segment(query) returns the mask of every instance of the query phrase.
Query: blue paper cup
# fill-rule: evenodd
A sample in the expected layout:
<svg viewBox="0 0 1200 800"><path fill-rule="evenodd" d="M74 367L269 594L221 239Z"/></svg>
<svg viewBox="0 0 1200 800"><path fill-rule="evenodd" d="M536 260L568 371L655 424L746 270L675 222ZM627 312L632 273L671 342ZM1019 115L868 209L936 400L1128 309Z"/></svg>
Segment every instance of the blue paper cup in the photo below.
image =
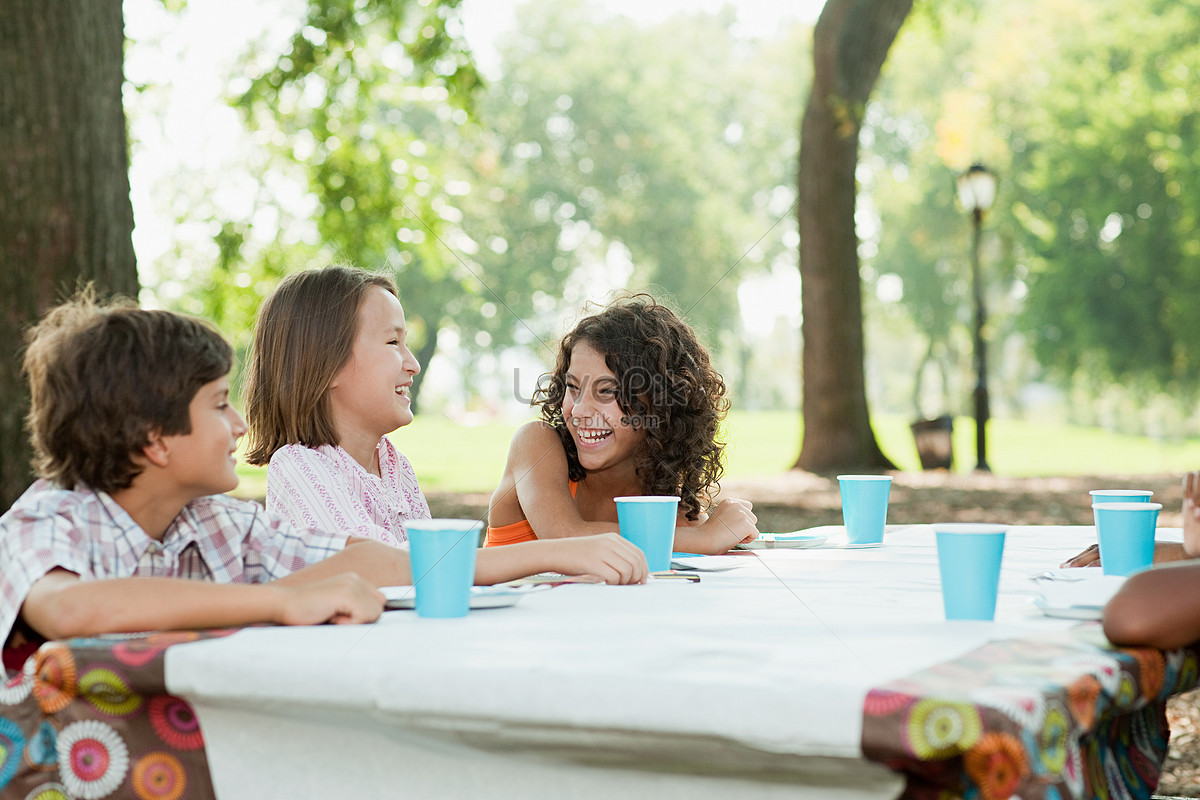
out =
<svg viewBox="0 0 1200 800"><path fill-rule="evenodd" d="M1149 502L1153 492L1149 490L1108 489L1104 490L1093 490L1089 492L1092 498L1093 505L1099 503L1145 502Z"/></svg>
<svg viewBox="0 0 1200 800"><path fill-rule="evenodd" d="M680 498L676 496L627 496L614 498L617 506L620 535L634 544L643 551L650 572L670 571L676 522Z"/></svg>
<svg viewBox="0 0 1200 800"><path fill-rule="evenodd" d="M838 475L843 517L849 543L860 545L881 543L883 539L891 481L891 476L867 475Z"/></svg>
<svg viewBox="0 0 1200 800"><path fill-rule="evenodd" d="M946 620L994 620L1006 529L1003 525L958 523L934 525L944 610Z"/></svg>
<svg viewBox="0 0 1200 800"><path fill-rule="evenodd" d="M1153 561L1156 520L1162 504L1145 502L1093 503L1102 570L1105 575L1125 576L1151 566Z"/></svg>
<svg viewBox="0 0 1200 800"><path fill-rule="evenodd" d="M420 617L449 618L466 616L469 610L471 588L474 582L476 556L482 524L480 520L458 519L420 519L405 521L410 547L411 565L416 597L416 612Z"/></svg>

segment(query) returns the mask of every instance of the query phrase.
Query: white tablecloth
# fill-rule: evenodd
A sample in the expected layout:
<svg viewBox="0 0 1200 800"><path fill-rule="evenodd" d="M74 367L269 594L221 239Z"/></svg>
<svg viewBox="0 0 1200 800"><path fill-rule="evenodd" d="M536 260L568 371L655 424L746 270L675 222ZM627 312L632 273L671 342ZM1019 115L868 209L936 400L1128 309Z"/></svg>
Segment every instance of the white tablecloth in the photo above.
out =
<svg viewBox="0 0 1200 800"><path fill-rule="evenodd" d="M1051 568L1095 540L1091 526L1011 528L1008 533L996 622L944 622L934 540L927 525L892 528L880 549L773 550L736 556L737 570L703 574L699 584L667 579L630 587L571 585L529 595L516 607L475 611L462 620L425 620L408 611L388 612L376 625L248 629L225 638L174 647L167 654L168 689L192 702L200 717L218 797L402 796L427 798L492 796L639 797L893 797L902 785L898 777L860 756L862 702L869 688L961 654L988 641L1064 628L1075 623L1041 616L1029 602L1036 589L1030 575Z"/></svg>

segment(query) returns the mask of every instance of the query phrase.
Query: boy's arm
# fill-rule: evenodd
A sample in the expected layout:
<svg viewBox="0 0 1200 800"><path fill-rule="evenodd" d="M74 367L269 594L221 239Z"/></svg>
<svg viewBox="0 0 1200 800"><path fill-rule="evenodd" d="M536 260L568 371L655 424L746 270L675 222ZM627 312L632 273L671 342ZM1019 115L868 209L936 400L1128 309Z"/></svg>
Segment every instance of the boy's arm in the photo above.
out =
<svg viewBox="0 0 1200 800"><path fill-rule="evenodd" d="M358 575L344 574L301 585L259 584L223 584L175 578L138 577L83 581L75 573L55 568L33 584L22 605L21 616L35 631L50 640L107 633L225 627L264 622L284 624L359 623L378 619L385 598Z"/></svg>
<svg viewBox="0 0 1200 800"><path fill-rule="evenodd" d="M1148 646L1164 649L1181 647L1200 639L1200 561L1165 565L1130 576L1105 608L1103 622L1105 634L1113 644L1121 646Z"/></svg>

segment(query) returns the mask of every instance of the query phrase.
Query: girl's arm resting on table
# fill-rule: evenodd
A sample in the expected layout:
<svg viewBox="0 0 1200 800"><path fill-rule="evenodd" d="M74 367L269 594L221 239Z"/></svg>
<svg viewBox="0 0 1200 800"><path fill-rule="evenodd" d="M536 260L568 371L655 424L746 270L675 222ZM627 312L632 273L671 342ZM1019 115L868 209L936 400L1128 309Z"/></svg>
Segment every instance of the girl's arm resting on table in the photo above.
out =
<svg viewBox="0 0 1200 800"><path fill-rule="evenodd" d="M1155 542L1153 557L1153 563L1160 564L1185 560L1192 556L1188 555L1183 544L1176 542ZM1060 564L1060 568L1091 567L1097 567L1101 566L1098 544L1094 544Z"/></svg>
<svg viewBox="0 0 1200 800"><path fill-rule="evenodd" d="M294 625L306 624L371 622L379 617L385 598L358 575L344 574L304 585L256 584L223 584L175 578L138 577L83 581L74 573L55 568L33 584L24 601L20 615L32 628L49 640L107 633L228 627L263 622Z"/></svg>
<svg viewBox="0 0 1200 800"><path fill-rule="evenodd" d="M704 520L693 526L677 526L674 547L675 551L702 554L724 554L737 544L753 540L760 533L755 526L757 521L749 501L726 499L720 502Z"/></svg>
<svg viewBox="0 0 1200 800"><path fill-rule="evenodd" d="M1113 644L1121 646L1149 646L1161 649L1173 649L1200 640L1200 562L1192 561L1159 567L1130 576L1105 608L1103 622L1105 634Z"/></svg>
<svg viewBox="0 0 1200 800"><path fill-rule="evenodd" d="M504 483L511 486L521 509L539 539L545 540L577 537L618 531L615 523L583 521L570 493L567 480L568 468L566 455L557 433L543 422L530 422L518 429L511 444L505 471ZM495 526L517 521L493 519L488 523ZM502 504L494 502L493 508Z"/></svg>
<svg viewBox="0 0 1200 800"><path fill-rule="evenodd" d="M1200 473L1190 472L1184 476L1183 484L1182 524L1184 541L1182 546L1185 558L1200 558Z"/></svg>
<svg viewBox="0 0 1200 800"><path fill-rule="evenodd" d="M613 532L599 535L520 543L496 547L480 549L477 554L475 583L480 584L492 584L543 572L555 572L571 575L593 575L610 584L644 583L647 576L647 566L644 555L636 546Z"/></svg>
<svg viewBox="0 0 1200 800"><path fill-rule="evenodd" d="M275 584L294 585L307 584L348 573L356 573L374 587L412 584L409 554L401 549L370 539L352 536L347 538L345 549L323 560L276 580Z"/></svg>

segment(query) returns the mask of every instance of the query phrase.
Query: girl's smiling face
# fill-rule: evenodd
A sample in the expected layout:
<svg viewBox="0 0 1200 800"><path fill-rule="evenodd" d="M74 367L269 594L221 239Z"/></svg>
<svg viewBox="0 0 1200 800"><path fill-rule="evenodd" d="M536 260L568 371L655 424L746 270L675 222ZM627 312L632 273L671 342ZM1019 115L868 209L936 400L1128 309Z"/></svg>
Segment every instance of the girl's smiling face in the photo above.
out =
<svg viewBox="0 0 1200 800"><path fill-rule="evenodd" d="M562 406L563 417L575 442L580 465L589 472L610 468L628 462L646 439L644 427L630 425L626 413L618 403L619 383L606 364L604 356L587 343L581 342L573 347L565 378L565 390Z"/></svg>
<svg viewBox="0 0 1200 800"><path fill-rule="evenodd" d="M382 436L412 422L409 393L415 375L420 372L420 365L406 344L406 320L400 303L396 297L382 287L372 287L362 302L358 315L358 329L350 359L334 378L329 389L334 421L342 441L360 438L373 444Z"/></svg>

